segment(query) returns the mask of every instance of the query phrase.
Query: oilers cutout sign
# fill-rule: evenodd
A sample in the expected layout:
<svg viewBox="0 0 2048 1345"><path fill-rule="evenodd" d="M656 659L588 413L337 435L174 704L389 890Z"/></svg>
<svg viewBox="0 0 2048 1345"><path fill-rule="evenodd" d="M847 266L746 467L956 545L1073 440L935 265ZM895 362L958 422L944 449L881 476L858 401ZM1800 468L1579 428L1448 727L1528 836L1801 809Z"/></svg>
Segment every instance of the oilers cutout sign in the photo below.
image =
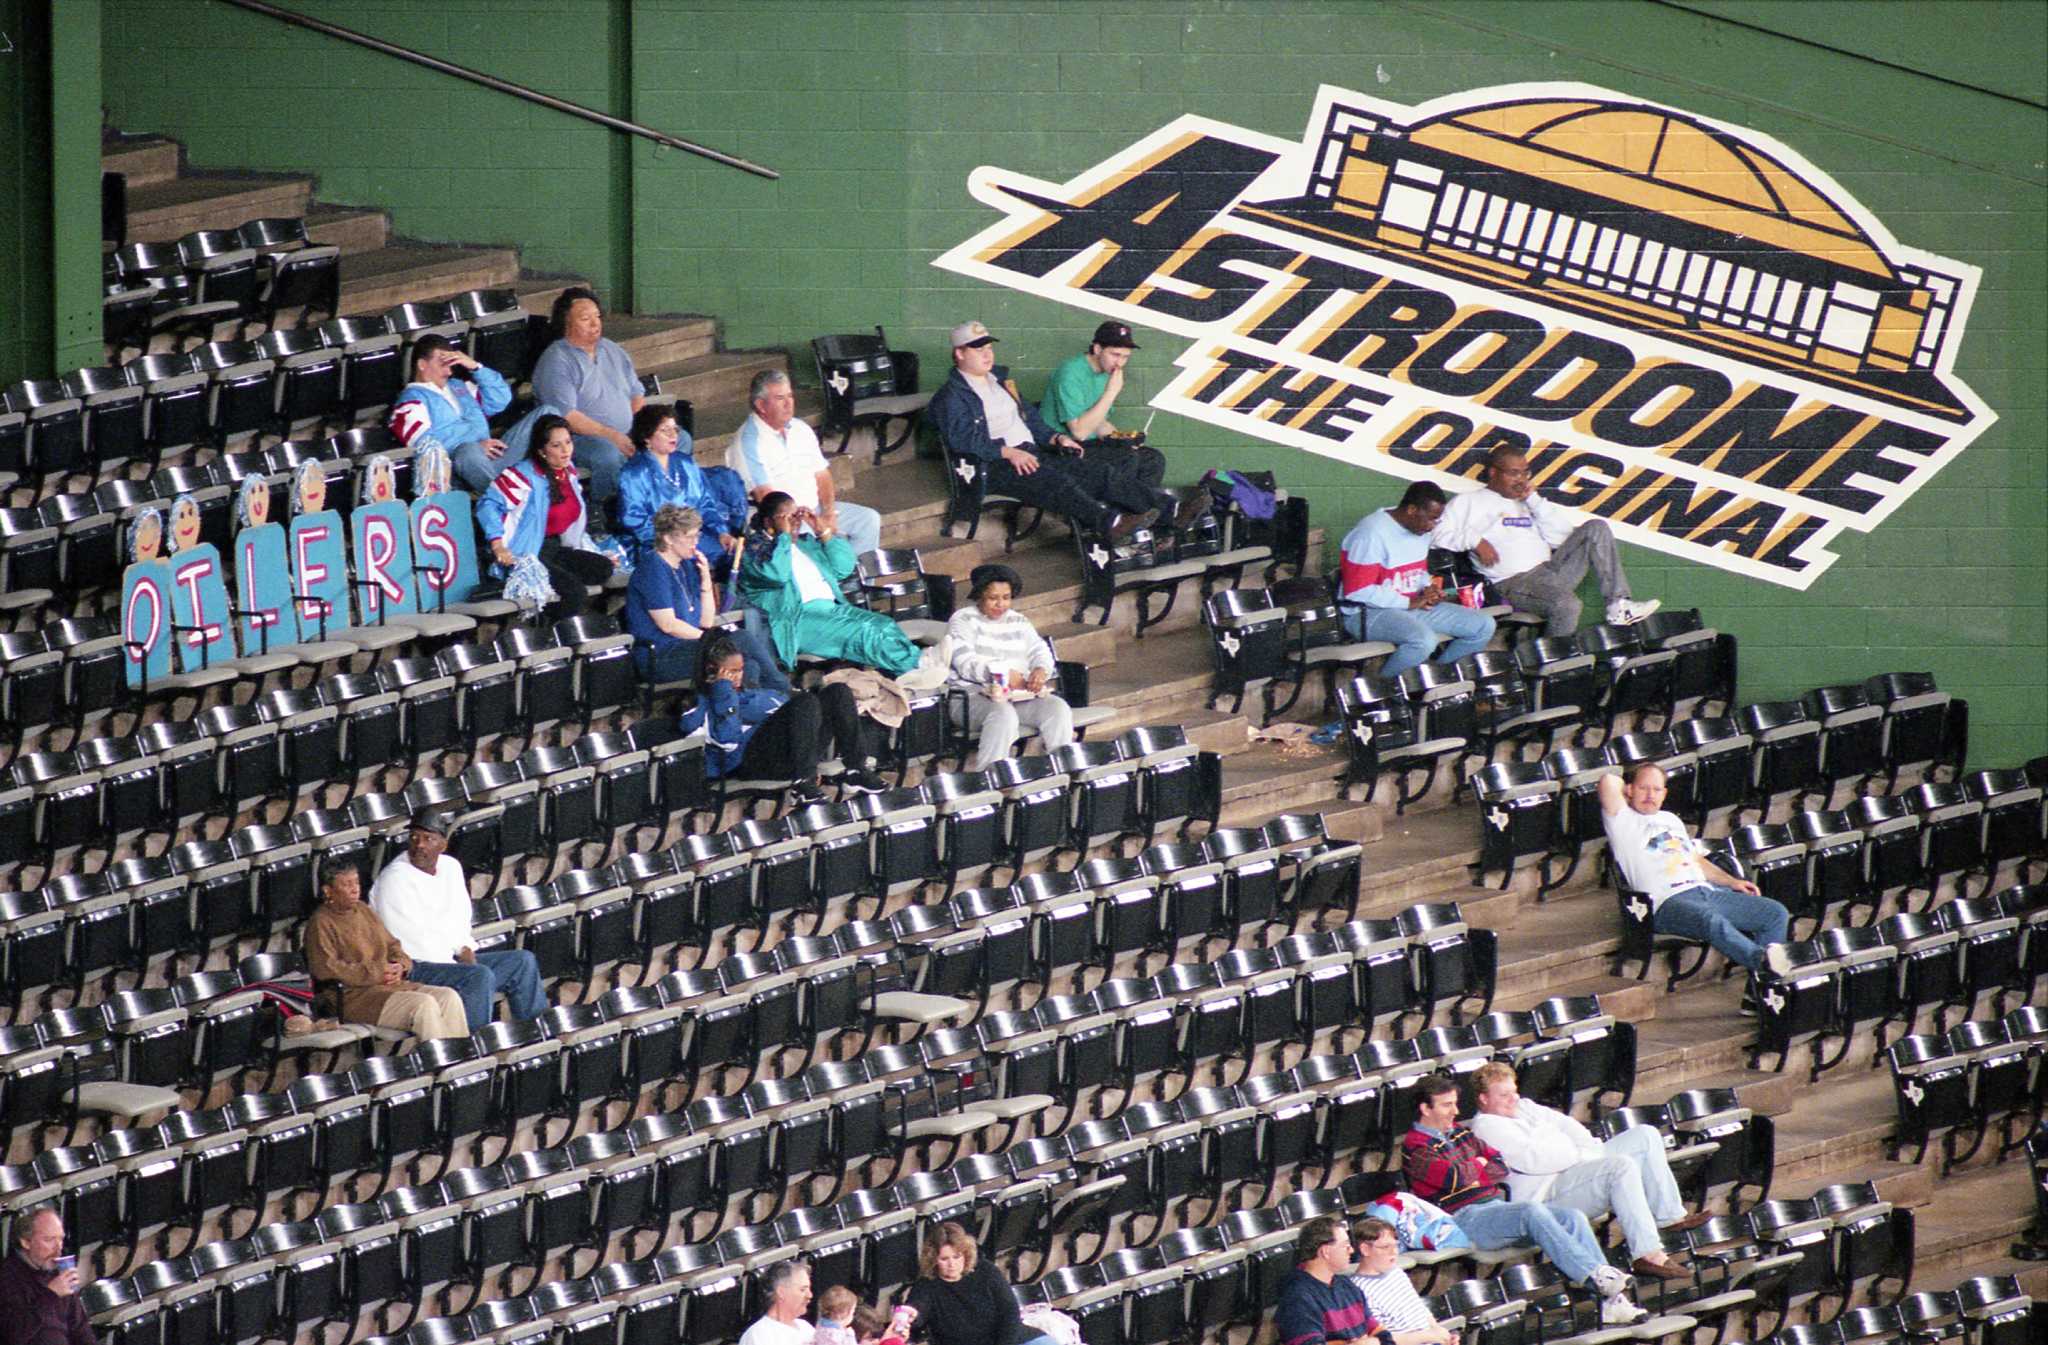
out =
<svg viewBox="0 0 2048 1345"><path fill-rule="evenodd" d="M1062 184L985 166L970 175L969 192L1003 217L935 261L938 267L1186 338L1189 344L1153 407L1388 474L1470 489L1488 450L1521 448L1544 495L1607 520L1624 541L1803 591L1828 569L1843 530L1872 531L1996 419L1951 369L1980 278L1977 268L1904 245L1831 178L1772 137L1601 88L1549 83L1488 88L1409 107L1327 85L1298 144L1189 114Z"/></svg>

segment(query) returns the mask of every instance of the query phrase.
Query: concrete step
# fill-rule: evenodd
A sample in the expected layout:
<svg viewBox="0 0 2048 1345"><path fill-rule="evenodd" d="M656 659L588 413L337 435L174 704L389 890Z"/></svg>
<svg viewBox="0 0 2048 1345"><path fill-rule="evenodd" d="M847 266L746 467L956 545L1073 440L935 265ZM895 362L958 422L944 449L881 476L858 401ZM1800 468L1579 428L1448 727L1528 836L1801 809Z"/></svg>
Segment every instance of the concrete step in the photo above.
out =
<svg viewBox="0 0 2048 1345"><path fill-rule="evenodd" d="M447 298L472 289L509 285L518 275L518 254L509 248L462 248L401 241L366 253L344 254L341 260L342 290L341 310L344 315L381 313L401 303Z"/></svg>
<svg viewBox="0 0 2048 1345"><path fill-rule="evenodd" d="M787 353L780 351L707 352L654 364L635 356L636 367L642 375L654 374L660 377L664 395L689 400L695 405L746 403L748 384L757 372L767 369L787 369ZM689 341L695 338L685 336L672 339ZM698 323L709 324L709 319L697 319Z"/></svg>
<svg viewBox="0 0 2048 1345"><path fill-rule="evenodd" d="M167 181L177 176L180 168L181 148L177 141L151 136L138 136L102 143L102 171L125 174L130 195L140 188Z"/></svg>
<svg viewBox="0 0 2048 1345"><path fill-rule="evenodd" d="M304 217L308 233L314 243L338 247L344 254L371 252L385 247L390 240L390 222L387 212L377 209L314 202Z"/></svg>
<svg viewBox="0 0 2048 1345"><path fill-rule="evenodd" d="M2037 1300L2048 1299L2048 1261L2024 1261L2005 1254L1990 1259L1952 1263L1931 1271L1917 1265L1911 1286L1912 1291L1938 1292L1952 1289L1968 1280L1981 1276L2012 1277L2018 1281L2020 1291ZM2025 1237L2005 1239L2007 1246Z"/></svg>
<svg viewBox="0 0 2048 1345"><path fill-rule="evenodd" d="M610 314L604 320L604 335L623 347L643 374L665 370L686 361L712 354L716 347L716 322L710 318L698 316L671 317ZM664 374L664 395L688 395L671 392Z"/></svg>
<svg viewBox="0 0 2048 1345"><path fill-rule="evenodd" d="M1914 1289L1927 1288L1946 1273L1963 1271L1987 1261L2007 1260L2010 1244L2023 1238L2032 1225L2035 1210L2030 1178L2023 1158L1984 1170L1953 1175L1934 1184L1929 1201L1915 1209L1915 1258ZM1958 1272L1944 1288L1970 1276ZM2035 1264L2030 1268L2038 1279L2042 1268Z"/></svg>
<svg viewBox="0 0 2048 1345"><path fill-rule="evenodd" d="M233 229L252 219L267 217L299 217L305 215L311 196L311 179L301 176L206 173L155 181L140 187L131 186L128 195L130 241L173 241L193 231L204 229Z"/></svg>

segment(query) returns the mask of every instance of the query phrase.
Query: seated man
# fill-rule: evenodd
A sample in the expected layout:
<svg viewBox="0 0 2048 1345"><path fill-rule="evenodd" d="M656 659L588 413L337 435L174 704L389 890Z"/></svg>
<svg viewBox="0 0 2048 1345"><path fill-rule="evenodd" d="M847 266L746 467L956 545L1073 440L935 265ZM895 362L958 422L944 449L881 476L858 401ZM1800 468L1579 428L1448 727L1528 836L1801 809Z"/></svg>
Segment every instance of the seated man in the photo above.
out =
<svg viewBox="0 0 2048 1345"><path fill-rule="evenodd" d="M466 1037L470 1032L462 998L451 988L407 979L415 964L362 899L360 871L352 862L327 869L322 880L323 903L312 912L303 937L308 969L315 982L333 982L341 986L341 1020L406 1030L421 1040Z"/></svg>
<svg viewBox="0 0 2048 1345"><path fill-rule="evenodd" d="M1578 1210L1591 1217L1614 1213L1622 1227L1637 1276L1678 1280L1687 1274L1665 1254L1659 1228L1685 1231L1705 1223L1709 1215L1687 1213L1669 1168L1661 1134L1651 1126L1635 1126L1602 1143L1571 1116L1521 1097L1513 1068L1496 1060L1475 1071L1476 1109L1471 1131L1500 1153L1509 1170L1509 1193L1514 1200L1541 1201Z"/></svg>
<svg viewBox="0 0 2048 1345"><path fill-rule="evenodd" d="M1458 1085L1448 1074L1438 1073L1423 1079L1415 1095L1417 1117L1402 1143L1404 1173L1412 1192L1446 1210L1480 1250L1494 1250L1530 1240L1537 1244L1568 1281L1591 1288L1602 1298L1601 1321L1607 1325L1627 1325L1641 1320L1646 1314L1627 1297L1633 1280L1609 1264L1585 1214L1577 1210L1546 1203L1509 1201L1504 1185L1509 1174L1500 1154L1458 1121Z"/></svg>
<svg viewBox="0 0 2048 1345"><path fill-rule="evenodd" d="M1275 1312L1275 1324L1279 1345L1332 1345L1336 1342L1359 1340L1394 1345L1399 1341L1375 1321L1362 1293L1347 1274L1353 1263L1352 1242L1340 1218L1321 1216L1306 1221L1298 1231L1295 1247L1296 1268L1279 1288Z"/></svg>
<svg viewBox="0 0 2048 1345"><path fill-rule="evenodd" d="M1343 619L1352 639L1392 642L1398 648L1383 663L1379 674L1392 679L1435 655L1438 661L1449 664L1487 647L1496 627L1492 617L1444 599L1442 583L1427 574L1429 538L1446 508L1444 491L1429 481L1410 484L1397 506L1365 516L1343 540L1340 585L1346 606ZM1439 653L1436 648L1438 635L1450 637Z"/></svg>
<svg viewBox="0 0 2048 1345"><path fill-rule="evenodd" d="M411 816L407 853L387 866L373 884L370 906L414 962L410 975L414 981L453 988L461 998L472 1032L492 1021L492 1001L500 990L506 995L511 1016L519 1021L537 1018L549 1007L543 994L536 959L531 952L509 949L477 952L472 943L472 903L460 862L444 854L450 823L446 813L422 808Z"/></svg>
<svg viewBox="0 0 2048 1345"><path fill-rule="evenodd" d="M1564 636L1576 631L1583 609L1576 591L1590 566L1607 603L1606 621L1629 625L1654 613L1660 601L1634 602L1607 523L1542 499L1532 488L1526 454L1514 448L1493 449L1487 458L1486 487L1461 494L1450 502L1435 530L1433 545L1447 550L1472 552L1481 572L1515 610L1544 618L1546 636Z"/></svg>
<svg viewBox="0 0 2048 1345"><path fill-rule="evenodd" d="M988 491L1015 498L1072 520L1081 530L1120 538L1159 519L1160 511L1176 507L1173 497L1147 484L1137 472L1086 453L1072 436L1048 426L1034 407L1020 401L1005 381L1008 370L995 365L994 339L980 322L967 322L952 329L954 371L932 398L926 411L951 451L982 463ZM1207 492L1193 491L1178 505L1174 526L1190 525L1208 509ZM1053 449L1062 449L1072 456L1051 456Z"/></svg>
<svg viewBox="0 0 2048 1345"><path fill-rule="evenodd" d="M836 487L812 427L795 414L795 395L787 372L780 370L766 370L754 376L749 390L753 411L743 423L728 454L728 465L737 470L750 502L757 504L771 493L784 493L838 532L858 557L880 547L881 518L873 508L836 500Z"/></svg>
<svg viewBox="0 0 2048 1345"><path fill-rule="evenodd" d="M1370 1313L1398 1345L1458 1345L1460 1332L1439 1325L1406 1273L1397 1266L1401 1250L1395 1228L1384 1220L1367 1217L1354 1226L1352 1237L1359 1259L1357 1273L1350 1278L1365 1297Z"/></svg>
<svg viewBox="0 0 2048 1345"><path fill-rule="evenodd" d="M1157 488L1163 483L1165 457L1157 450L1137 442L1139 434L1123 435L1109 419L1109 414L1124 385L1124 371L1135 345L1129 325L1107 320L1099 325L1087 351L1063 362L1054 369L1039 407L1042 420L1057 430L1064 430L1078 441L1090 441L1085 454L1137 476L1147 486Z"/></svg>
<svg viewBox="0 0 2048 1345"><path fill-rule="evenodd" d="M1785 906L1762 895L1755 884L1733 877L1704 858L1704 847L1687 835L1682 820L1661 808L1668 792L1664 772L1655 763L1639 762L1623 773L1604 774L1597 783L1611 858L1629 888L1643 893L1652 906L1652 926L1658 932L1701 940L1751 972L1766 967L1781 978L1789 973L1792 964L1783 946L1791 918Z"/></svg>
<svg viewBox="0 0 2048 1345"><path fill-rule="evenodd" d="M444 336L432 333L415 342L410 353L411 381L390 406L389 428L394 439L419 453L436 442L448 452L454 477L472 494L481 494L500 470L509 445L491 434L487 418L506 409L513 395L504 378L459 349ZM468 371L468 381L452 379L458 369Z"/></svg>

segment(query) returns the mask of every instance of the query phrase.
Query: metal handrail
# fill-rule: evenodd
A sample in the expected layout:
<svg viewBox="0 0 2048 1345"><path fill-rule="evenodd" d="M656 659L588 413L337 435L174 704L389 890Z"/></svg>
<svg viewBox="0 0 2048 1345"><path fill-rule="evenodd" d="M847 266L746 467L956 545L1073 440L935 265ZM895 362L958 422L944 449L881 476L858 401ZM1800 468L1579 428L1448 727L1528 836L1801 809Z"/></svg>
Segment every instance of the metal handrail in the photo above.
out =
<svg viewBox="0 0 2048 1345"><path fill-rule="evenodd" d="M781 177L777 171L742 158L504 80L258 0L223 0L227 4L335 38L591 122L773 180Z"/></svg>

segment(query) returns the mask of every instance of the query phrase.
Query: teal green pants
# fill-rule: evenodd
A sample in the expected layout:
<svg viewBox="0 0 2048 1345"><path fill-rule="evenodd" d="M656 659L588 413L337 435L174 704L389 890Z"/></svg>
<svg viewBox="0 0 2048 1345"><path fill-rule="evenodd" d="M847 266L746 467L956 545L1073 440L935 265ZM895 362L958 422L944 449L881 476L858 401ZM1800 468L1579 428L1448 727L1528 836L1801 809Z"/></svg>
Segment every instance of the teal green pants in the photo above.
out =
<svg viewBox="0 0 2048 1345"><path fill-rule="evenodd" d="M846 660L875 668L892 678L917 667L922 652L890 618L862 608L813 600L802 607L797 624L797 653Z"/></svg>

